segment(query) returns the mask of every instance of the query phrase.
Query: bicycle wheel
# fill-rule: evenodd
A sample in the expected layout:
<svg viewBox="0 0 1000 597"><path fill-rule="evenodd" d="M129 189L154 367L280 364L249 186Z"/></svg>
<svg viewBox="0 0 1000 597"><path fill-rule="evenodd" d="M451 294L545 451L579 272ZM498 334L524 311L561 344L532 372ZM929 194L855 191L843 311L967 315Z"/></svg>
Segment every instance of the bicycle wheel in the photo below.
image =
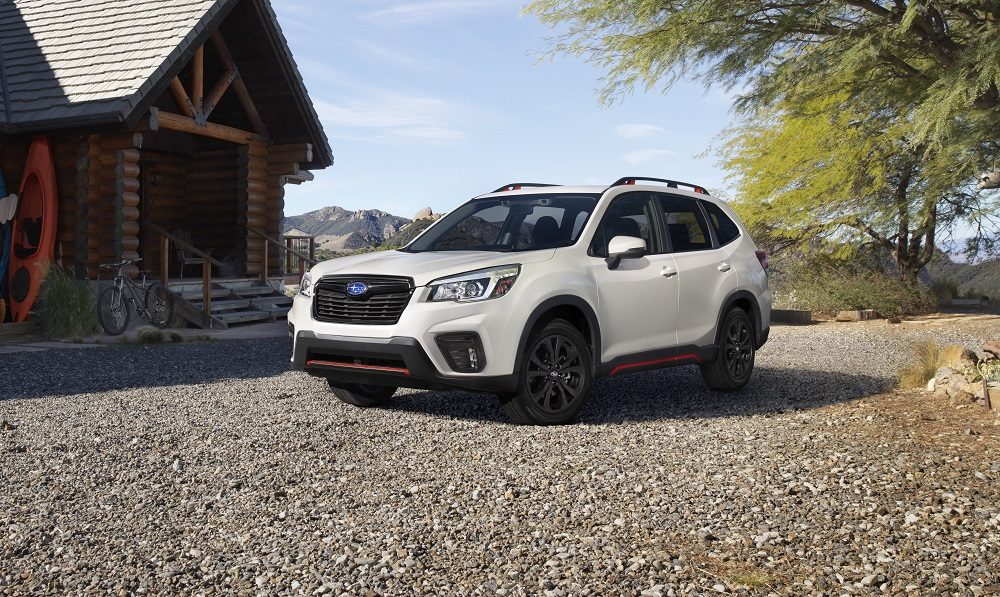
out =
<svg viewBox="0 0 1000 597"><path fill-rule="evenodd" d="M173 303L171 294L167 288L161 283L153 283L146 289L145 300L145 305L147 316L152 324L159 328L164 328L168 326L173 316Z"/></svg>
<svg viewBox="0 0 1000 597"><path fill-rule="evenodd" d="M105 289L100 293L97 304L98 318L100 324L108 335L120 335L127 329L130 318L130 310L125 295L117 285Z"/></svg>

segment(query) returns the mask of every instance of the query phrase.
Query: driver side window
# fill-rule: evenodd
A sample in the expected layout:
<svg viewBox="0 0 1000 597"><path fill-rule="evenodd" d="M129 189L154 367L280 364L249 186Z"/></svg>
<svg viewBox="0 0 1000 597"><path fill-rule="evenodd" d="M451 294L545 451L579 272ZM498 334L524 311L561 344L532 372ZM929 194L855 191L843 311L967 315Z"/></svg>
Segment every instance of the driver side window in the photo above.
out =
<svg viewBox="0 0 1000 597"><path fill-rule="evenodd" d="M651 195L646 193L631 193L616 198L605 213L602 221L591 243L588 254L598 257L608 257L608 243L616 236L629 236L645 239L648 254L662 253L662 249L656 229L656 218Z"/></svg>

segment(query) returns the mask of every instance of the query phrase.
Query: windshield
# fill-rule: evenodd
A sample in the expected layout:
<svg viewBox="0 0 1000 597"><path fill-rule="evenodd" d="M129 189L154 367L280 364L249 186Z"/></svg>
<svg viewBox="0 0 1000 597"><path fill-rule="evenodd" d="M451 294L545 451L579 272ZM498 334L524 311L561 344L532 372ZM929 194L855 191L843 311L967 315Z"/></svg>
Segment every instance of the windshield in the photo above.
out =
<svg viewBox="0 0 1000 597"><path fill-rule="evenodd" d="M471 201L454 210L403 250L410 252L441 251L488 251L517 252L568 246L575 243L599 199L599 195L581 194L561 194L539 195L534 194L517 197L481 199Z"/></svg>

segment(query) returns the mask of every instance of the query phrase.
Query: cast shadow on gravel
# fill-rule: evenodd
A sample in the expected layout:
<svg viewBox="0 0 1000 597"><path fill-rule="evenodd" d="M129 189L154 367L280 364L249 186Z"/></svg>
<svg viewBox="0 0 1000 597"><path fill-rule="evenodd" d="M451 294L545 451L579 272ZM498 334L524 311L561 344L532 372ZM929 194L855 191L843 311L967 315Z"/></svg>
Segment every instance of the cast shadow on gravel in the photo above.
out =
<svg viewBox="0 0 1000 597"><path fill-rule="evenodd" d="M0 399L39 398L142 388L159 388L171 386L210 383L230 379L236 380L275 377L289 370L290 341L282 337L242 341L208 341L179 344L145 345L131 344L82 349L58 349L41 352L0 355L0 367L4 380L0 385Z"/></svg>
<svg viewBox="0 0 1000 597"><path fill-rule="evenodd" d="M735 393L719 393L708 390L696 368L685 367L630 374L597 380L592 387L590 399L578 420L583 424L599 424L691 418L711 418L775 414L792 410L812 409L859 399L888 391L893 387L893 383L885 378L839 372L757 367L748 386ZM389 409L425 414L441 417L489 422L508 422L496 399L490 395L461 392L420 391L394 397Z"/></svg>

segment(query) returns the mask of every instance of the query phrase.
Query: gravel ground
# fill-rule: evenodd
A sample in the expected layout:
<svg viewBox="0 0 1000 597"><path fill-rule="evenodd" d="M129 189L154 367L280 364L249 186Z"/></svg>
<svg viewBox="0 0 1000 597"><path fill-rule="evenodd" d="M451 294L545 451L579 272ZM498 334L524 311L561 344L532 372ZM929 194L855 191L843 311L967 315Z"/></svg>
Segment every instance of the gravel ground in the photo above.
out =
<svg viewBox="0 0 1000 597"><path fill-rule="evenodd" d="M551 429L508 425L493 398L458 392L400 392L390 409L358 410L331 399L322 381L286 371L287 340L224 341L153 347L127 346L0 356L0 420L0 594L334 594L661 595L717 593L983 595L1000 593L1000 430L996 417L976 409L957 410L917 392L891 392L892 378L914 341L924 338L975 345L1000 331L998 319L891 326L881 322L774 328L750 386L734 396L708 393L691 367L598 380L580 424Z"/></svg>

